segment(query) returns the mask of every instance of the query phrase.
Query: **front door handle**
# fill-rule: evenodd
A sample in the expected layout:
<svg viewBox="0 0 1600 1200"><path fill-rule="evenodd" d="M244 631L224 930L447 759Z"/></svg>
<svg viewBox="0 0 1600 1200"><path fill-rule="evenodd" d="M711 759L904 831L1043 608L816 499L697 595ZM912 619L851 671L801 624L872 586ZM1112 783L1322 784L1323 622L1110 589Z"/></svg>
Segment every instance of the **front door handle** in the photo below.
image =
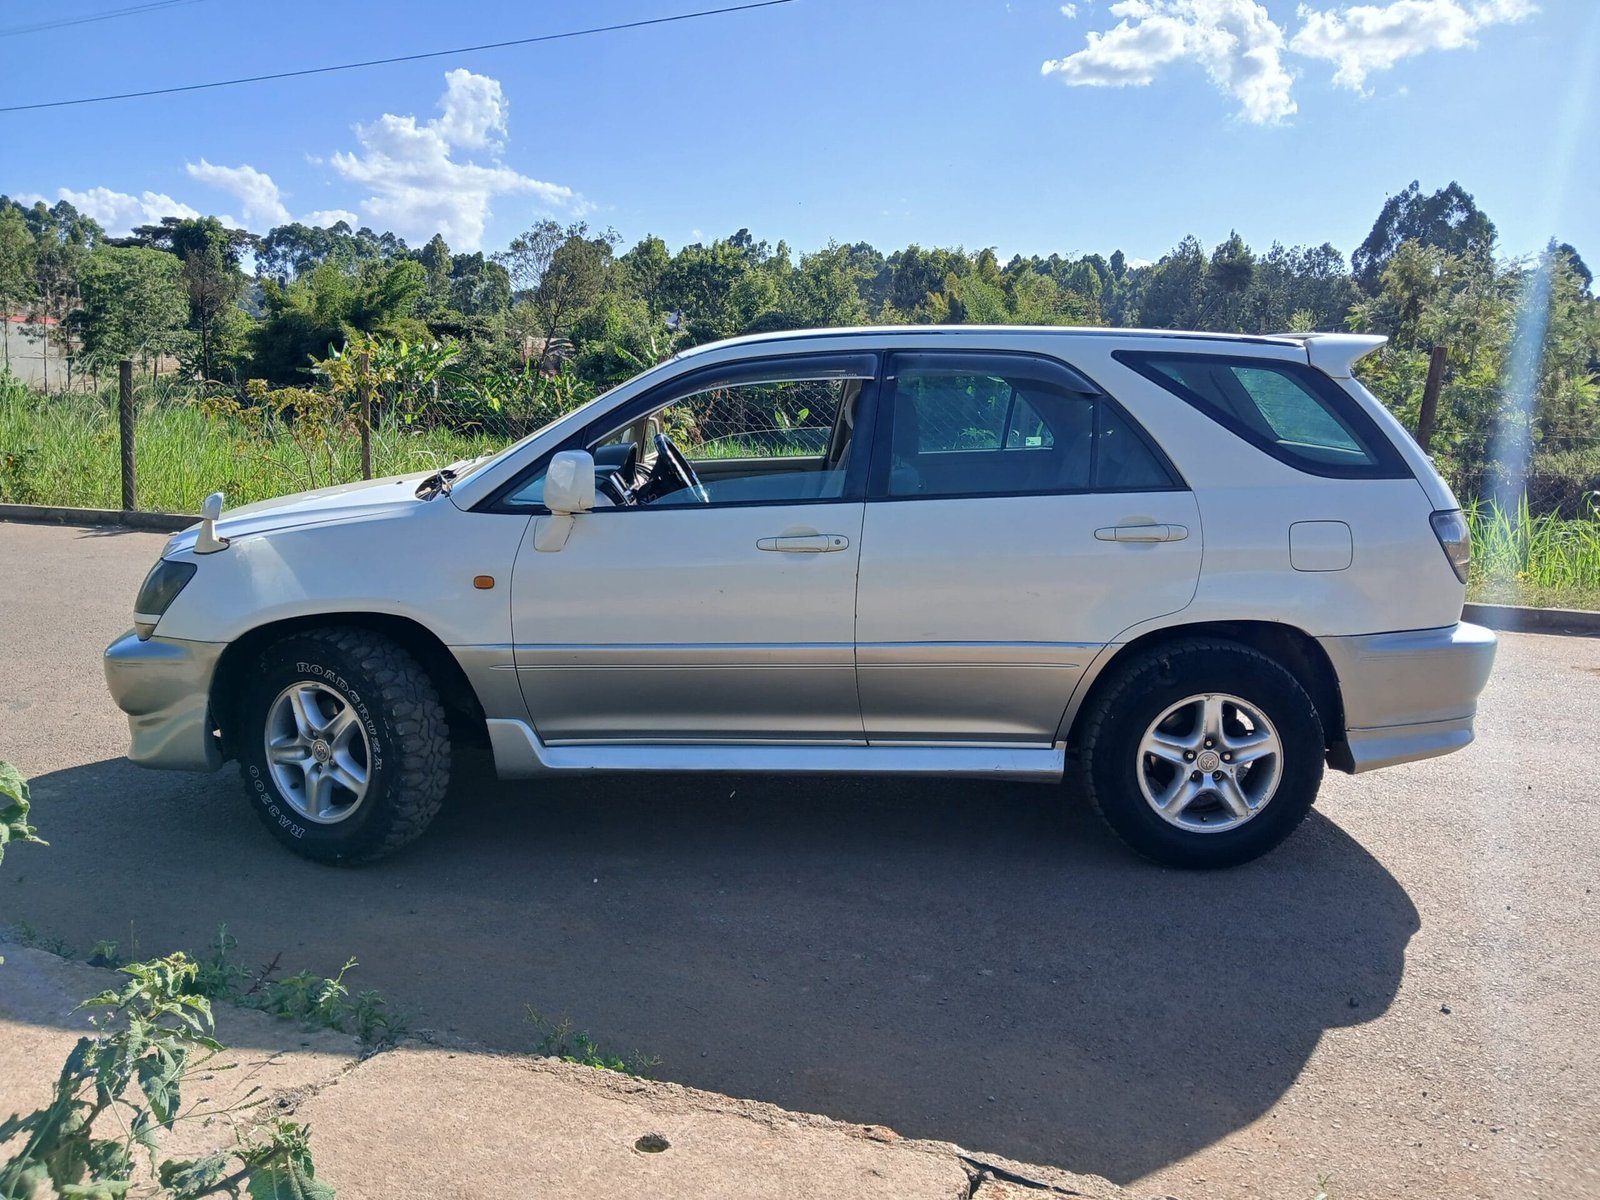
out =
<svg viewBox="0 0 1600 1200"><path fill-rule="evenodd" d="M807 535L791 535L762 538L756 542L758 550L788 553L827 553L841 551L849 547L849 540L846 536L837 534L811 534Z"/></svg>
<svg viewBox="0 0 1600 1200"><path fill-rule="evenodd" d="M1094 535L1096 540L1137 543L1171 542L1185 540L1189 532L1185 526L1166 524L1140 524L1136 525L1121 525L1096 529Z"/></svg>

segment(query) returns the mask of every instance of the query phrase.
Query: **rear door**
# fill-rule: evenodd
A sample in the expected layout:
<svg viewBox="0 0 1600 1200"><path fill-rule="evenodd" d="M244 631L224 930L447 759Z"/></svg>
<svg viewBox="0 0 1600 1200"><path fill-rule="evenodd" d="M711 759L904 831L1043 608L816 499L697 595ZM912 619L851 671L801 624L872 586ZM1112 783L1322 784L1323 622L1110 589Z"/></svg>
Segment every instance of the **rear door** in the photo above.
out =
<svg viewBox="0 0 1600 1200"><path fill-rule="evenodd" d="M1075 684L1097 651L1132 624L1185 608L1194 595L1201 561L1201 532L1195 498L1157 447L1118 405L1071 369L1054 360L1024 354L920 352L892 355L887 368L864 521L857 599L856 661L864 727L869 742L1052 742Z"/></svg>

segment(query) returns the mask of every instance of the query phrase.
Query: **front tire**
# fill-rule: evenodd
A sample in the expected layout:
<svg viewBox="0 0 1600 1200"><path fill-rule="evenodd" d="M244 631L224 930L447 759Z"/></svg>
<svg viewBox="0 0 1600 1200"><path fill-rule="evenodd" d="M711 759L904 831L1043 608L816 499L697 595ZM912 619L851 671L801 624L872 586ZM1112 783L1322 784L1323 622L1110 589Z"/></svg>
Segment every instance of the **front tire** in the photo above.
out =
<svg viewBox="0 0 1600 1200"><path fill-rule="evenodd" d="M281 842L308 858L334 863L362 863L380 859L419 837L437 814L449 783L450 738L443 706L428 673L401 645L370 630L344 627L307 630L275 642L260 655L242 703L238 743L242 775L256 815Z"/></svg>
<svg viewBox="0 0 1600 1200"><path fill-rule="evenodd" d="M1111 831L1138 853L1166 865L1188 868L1227 867L1250 861L1273 849L1299 825L1314 802L1322 778L1325 741L1316 707L1295 677L1267 655L1235 643L1195 639L1162 646L1115 668L1089 716L1081 745L1085 780L1092 803Z"/></svg>

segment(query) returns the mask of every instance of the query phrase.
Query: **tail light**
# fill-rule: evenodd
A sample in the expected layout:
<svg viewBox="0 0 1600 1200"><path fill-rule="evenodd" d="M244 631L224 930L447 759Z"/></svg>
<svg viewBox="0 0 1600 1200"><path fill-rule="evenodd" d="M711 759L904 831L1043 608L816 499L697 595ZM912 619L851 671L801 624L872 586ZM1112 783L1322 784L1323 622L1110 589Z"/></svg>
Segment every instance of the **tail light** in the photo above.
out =
<svg viewBox="0 0 1600 1200"><path fill-rule="evenodd" d="M1432 512L1430 519L1435 534L1458 579L1463 583L1467 583L1471 558L1471 542L1469 526L1463 511L1457 509Z"/></svg>

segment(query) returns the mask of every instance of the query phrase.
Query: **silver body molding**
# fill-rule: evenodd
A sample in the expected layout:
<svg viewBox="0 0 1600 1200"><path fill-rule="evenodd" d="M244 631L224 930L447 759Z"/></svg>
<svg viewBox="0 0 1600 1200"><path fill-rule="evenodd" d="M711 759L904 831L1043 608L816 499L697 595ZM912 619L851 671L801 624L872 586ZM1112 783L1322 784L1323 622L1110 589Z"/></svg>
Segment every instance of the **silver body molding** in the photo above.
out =
<svg viewBox="0 0 1600 1200"><path fill-rule="evenodd" d="M212 772L223 764L221 749L209 717L209 696L212 679L226 644L153 637L143 642L130 630L108 646L102 657L108 688L119 708L128 716L131 738L128 757L137 764L152 768Z"/></svg>
<svg viewBox="0 0 1600 1200"><path fill-rule="evenodd" d="M552 745L543 742L526 721L489 718L486 723L500 779L522 779L569 772L606 773L647 772L936 775L1047 782L1060 781L1064 772L1065 746L937 745L876 745L800 743L595 743Z"/></svg>
<svg viewBox="0 0 1600 1200"><path fill-rule="evenodd" d="M1330 752L1330 764L1352 774L1450 753L1472 742L1477 699L1488 680L1496 650L1496 635L1482 627L1464 622L1441 628L1374 635L1318 638L1338 677L1345 718L1344 740Z"/></svg>

